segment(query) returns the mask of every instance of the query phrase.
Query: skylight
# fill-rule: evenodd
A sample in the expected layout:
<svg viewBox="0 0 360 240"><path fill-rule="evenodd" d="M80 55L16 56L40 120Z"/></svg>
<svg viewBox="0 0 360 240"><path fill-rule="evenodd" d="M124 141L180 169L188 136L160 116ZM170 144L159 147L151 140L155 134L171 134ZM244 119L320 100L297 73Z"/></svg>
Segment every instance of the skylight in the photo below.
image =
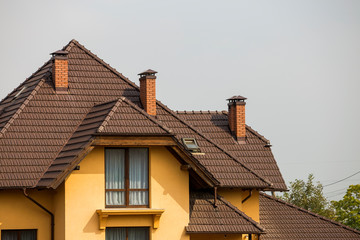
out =
<svg viewBox="0 0 360 240"><path fill-rule="evenodd" d="M182 138L182 140L184 144L188 151L189 150L190 152L194 152L196 153L200 152L200 149L195 139L193 138Z"/></svg>

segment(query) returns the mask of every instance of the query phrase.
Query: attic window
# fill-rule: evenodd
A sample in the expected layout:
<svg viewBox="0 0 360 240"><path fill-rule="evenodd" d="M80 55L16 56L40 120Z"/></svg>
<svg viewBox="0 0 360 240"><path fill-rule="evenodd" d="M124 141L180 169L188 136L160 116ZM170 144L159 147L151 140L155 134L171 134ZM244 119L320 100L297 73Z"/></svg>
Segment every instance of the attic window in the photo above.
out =
<svg viewBox="0 0 360 240"><path fill-rule="evenodd" d="M26 88L26 86L24 86L14 97L15 100Z"/></svg>
<svg viewBox="0 0 360 240"><path fill-rule="evenodd" d="M182 138L182 140L185 146L190 152L197 153L201 152L199 147L195 139L193 138Z"/></svg>

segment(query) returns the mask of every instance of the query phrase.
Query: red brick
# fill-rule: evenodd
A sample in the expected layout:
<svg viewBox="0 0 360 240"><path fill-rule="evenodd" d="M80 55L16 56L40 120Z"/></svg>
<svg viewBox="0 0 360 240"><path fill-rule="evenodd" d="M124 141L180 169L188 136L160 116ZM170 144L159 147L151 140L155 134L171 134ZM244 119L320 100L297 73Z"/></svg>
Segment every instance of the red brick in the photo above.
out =
<svg viewBox="0 0 360 240"><path fill-rule="evenodd" d="M148 114L156 116L156 78L153 76L144 76L140 78L140 98L144 109Z"/></svg>

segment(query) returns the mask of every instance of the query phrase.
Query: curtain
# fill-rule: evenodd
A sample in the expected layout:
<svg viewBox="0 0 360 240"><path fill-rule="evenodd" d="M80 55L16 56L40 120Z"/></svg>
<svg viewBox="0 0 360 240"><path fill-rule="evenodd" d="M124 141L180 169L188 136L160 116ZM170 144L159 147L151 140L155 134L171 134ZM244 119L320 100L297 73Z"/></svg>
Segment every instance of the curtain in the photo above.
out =
<svg viewBox="0 0 360 240"><path fill-rule="evenodd" d="M147 228L128 228L128 240L148 240L149 238L149 229Z"/></svg>
<svg viewBox="0 0 360 240"><path fill-rule="evenodd" d="M126 228L106 228L105 236L106 240L126 240Z"/></svg>
<svg viewBox="0 0 360 240"><path fill-rule="evenodd" d="M106 179L106 189L125 189L125 149L106 149L106 159L105 163L106 167L105 173ZM125 192L107 191L106 194L106 205L125 205Z"/></svg>
<svg viewBox="0 0 360 240"><path fill-rule="evenodd" d="M20 232L22 233L20 234L21 238L19 239L24 240L36 240L36 230L25 230Z"/></svg>
<svg viewBox="0 0 360 240"><path fill-rule="evenodd" d="M130 148L129 151L129 189L148 189L148 148ZM148 205L148 191L129 191L129 205Z"/></svg>
<svg viewBox="0 0 360 240"><path fill-rule="evenodd" d="M1 233L1 240L17 240L17 238L18 232L16 231L10 231L2 230Z"/></svg>
<svg viewBox="0 0 360 240"><path fill-rule="evenodd" d="M1 240L19 240L18 237L19 236L20 236L20 240L36 240L37 231L35 230L2 230L1 233Z"/></svg>

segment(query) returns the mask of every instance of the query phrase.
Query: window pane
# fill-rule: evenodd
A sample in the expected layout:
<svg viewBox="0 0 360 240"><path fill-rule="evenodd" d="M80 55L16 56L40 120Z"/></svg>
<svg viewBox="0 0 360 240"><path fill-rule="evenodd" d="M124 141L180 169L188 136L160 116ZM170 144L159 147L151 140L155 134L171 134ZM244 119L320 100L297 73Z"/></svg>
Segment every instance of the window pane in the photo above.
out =
<svg viewBox="0 0 360 240"><path fill-rule="evenodd" d="M123 149L106 149L106 174L105 172L106 178L106 189L124 189L125 187L125 150Z"/></svg>
<svg viewBox="0 0 360 240"><path fill-rule="evenodd" d="M126 228L106 228L106 230L105 234L106 240L126 240Z"/></svg>
<svg viewBox="0 0 360 240"><path fill-rule="evenodd" d="M111 191L107 191L106 194L106 205L125 205L125 192Z"/></svg>
<svg viewBox="0 0 360 240"><path fill-rule="evenodd" d="M18 232L16 231L10 231L2 230L1 233L1 240L17 240L17 238Z"/></svg>
<svg viewBox="0 0 360 240"><path fill-rule="evenodd" d="M128 240L148 240L149 238L149 229L147 228L128 228Z"/></svg>
<svg viewBox="0 0 360 240"><path fill-rule="evenodd" d="M129 184L130 189L147 189L148 187L148 149L144 148L130 148L129 151Z"/></svg>
<svg viewBox="0 0 360 240"><path fill-rule="evenodd" d="M32 230L2 230L1 233L1 240L36 240L37 235L37 231L34 229ZM17 237L19 236L20 238Z"/></svg>
<svg viewBox="0 0 360 240"><path fill-rule="evenodd" d="M19 239L24 240L36 240L36 230L22 230L20 236L22 237Z"/></svg>
<svg viewBox="0 0 360 240"><path fill-rule="evenodd" d="M148 191L130 191L129 194L129 204L132 205L148 205Z"/></svg>

